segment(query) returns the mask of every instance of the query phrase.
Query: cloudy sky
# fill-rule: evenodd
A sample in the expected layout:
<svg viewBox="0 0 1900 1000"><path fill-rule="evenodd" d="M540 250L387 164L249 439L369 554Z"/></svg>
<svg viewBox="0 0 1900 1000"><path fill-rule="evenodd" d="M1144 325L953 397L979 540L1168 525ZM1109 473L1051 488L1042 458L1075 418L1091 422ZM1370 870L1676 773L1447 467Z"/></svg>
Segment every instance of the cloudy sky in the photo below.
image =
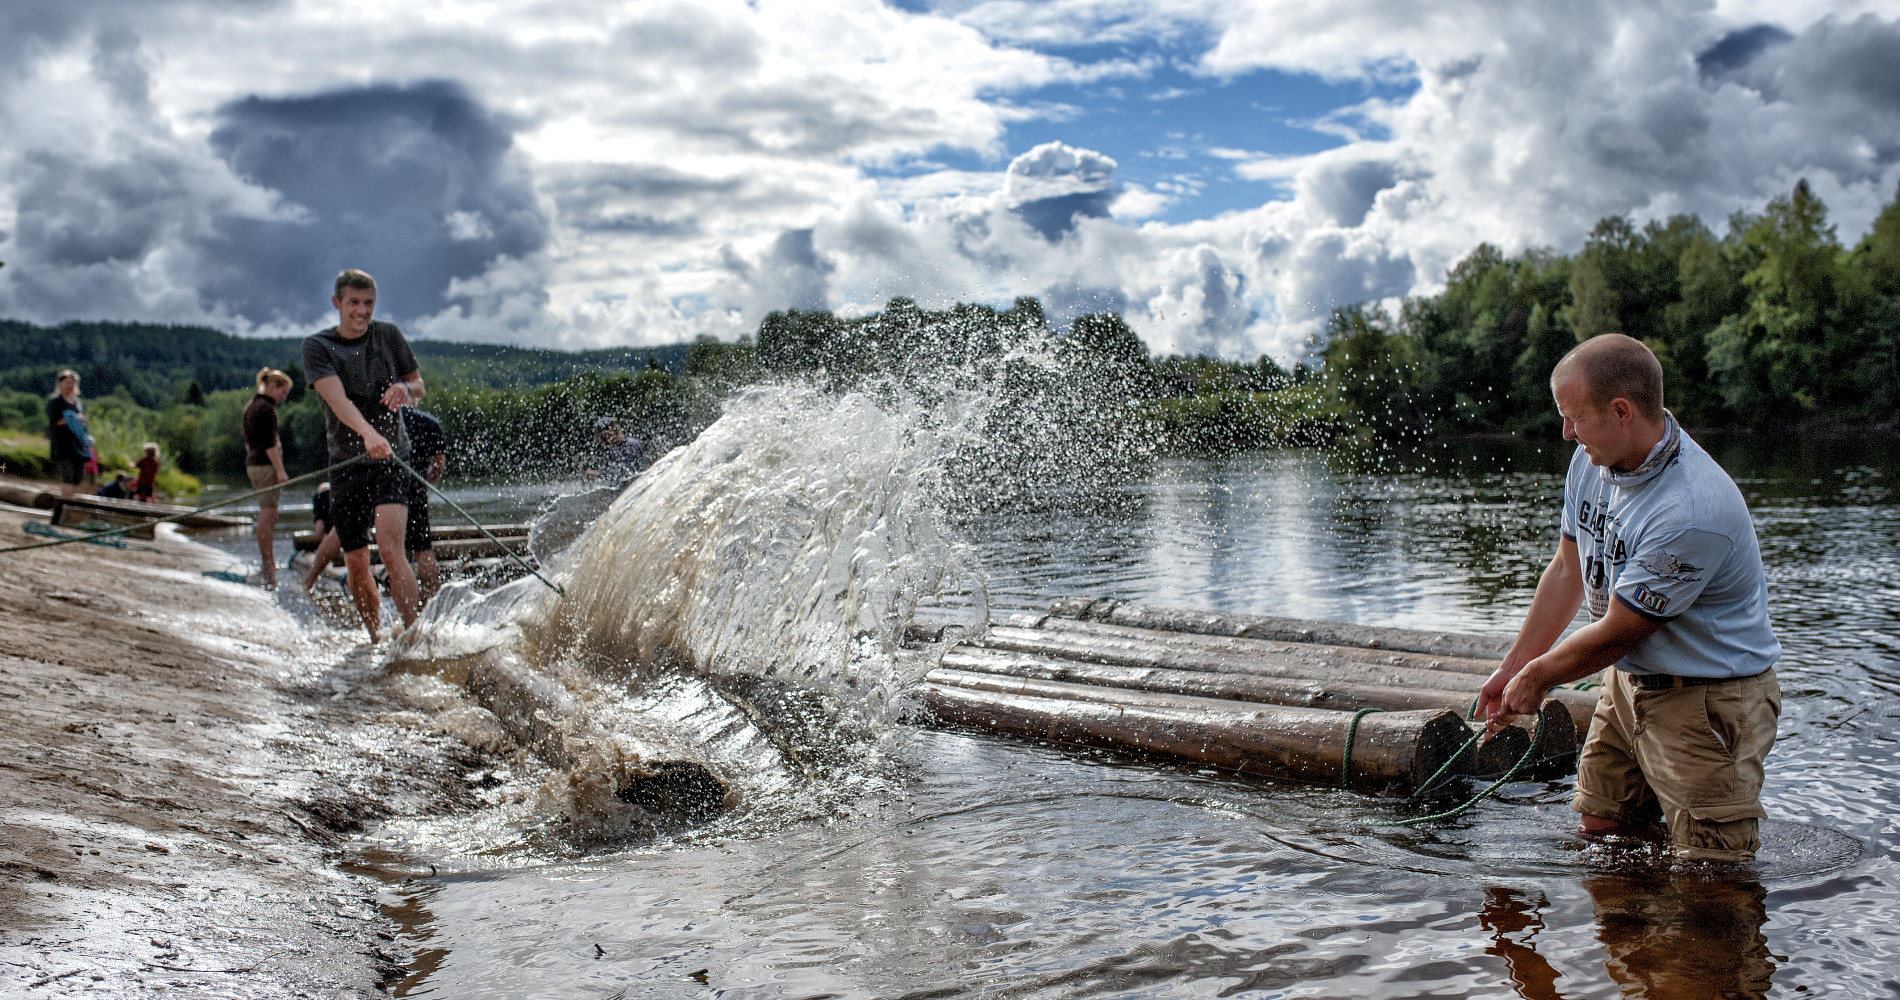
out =
<svg viewBox="0 0 1900 1000"><path fill-rule="evenodd" d="M366 267L382 282L382 313L418 336L573 348L738 337L775 307L869 311L896 294L933 306L1039 295L1057 320L1101 308L1121 311L1155 351L1296 357L1330 306L1434 290L1447 267L1479 241L1574 250L1599 216L1698 212L1714 224L1810 178L1846 239L1858 238L1900 181L1900 11L1894 2L1365 0L781 0L613 3L587 0L8 0L0 62L0 316L48 322L85 318L202 322L245 334L297 334L326 324L328 281L343 266Z"/></svg>

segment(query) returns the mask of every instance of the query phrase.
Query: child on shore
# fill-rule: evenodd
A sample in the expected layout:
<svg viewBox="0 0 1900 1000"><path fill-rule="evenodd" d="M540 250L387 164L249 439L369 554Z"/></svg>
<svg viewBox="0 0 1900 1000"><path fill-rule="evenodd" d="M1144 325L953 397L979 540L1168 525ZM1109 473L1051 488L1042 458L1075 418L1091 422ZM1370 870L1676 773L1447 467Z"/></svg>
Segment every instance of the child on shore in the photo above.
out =
<svg viewBox="0 0 1900 1000"><path fill-rule="evenodd" d="M137 478L132 491L132 499L151 503L155 498L156 478L160 468L159 447L155 442L147 442L142 445L142 456L136 464Z"/></svg>

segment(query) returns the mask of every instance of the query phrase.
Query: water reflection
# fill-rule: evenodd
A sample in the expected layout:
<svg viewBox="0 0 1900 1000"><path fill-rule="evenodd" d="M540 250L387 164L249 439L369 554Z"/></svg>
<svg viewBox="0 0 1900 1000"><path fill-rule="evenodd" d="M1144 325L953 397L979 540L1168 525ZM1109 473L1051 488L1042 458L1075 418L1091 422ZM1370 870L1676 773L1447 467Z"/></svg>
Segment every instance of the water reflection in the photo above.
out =
<svg viewBox="0 0 1900 1000"><path fill-rule="evenodd" d="M1686 1000L1738 1000L1767 996L1775 969L1762 928L1766 921L1765 890L1757 881L1693 875L1654 877L1611 874L1588 877L1582 882L1593 903L1598 938L1605 954L1605 968L1627 998Z"/></svg>
<svg viewBox="0 0 1900 1000"><path fill-rule="evenodd" d="M1603 969L1627 1000L1742 1000L1767 996L1776 967L1763 928L1767 919L1766 892L1757 881L1717 874L1596 874L1581 880L1590 899ZM1564 1000L1583 995L1584 982L1559 986L1565 975L1538 950L1539 938L1548 930L1543 916L1551 904L1541 891L1490 886L1478 920L1492 938L1485 951L1504 960L1510 987L1524 1000Z"/></svg>

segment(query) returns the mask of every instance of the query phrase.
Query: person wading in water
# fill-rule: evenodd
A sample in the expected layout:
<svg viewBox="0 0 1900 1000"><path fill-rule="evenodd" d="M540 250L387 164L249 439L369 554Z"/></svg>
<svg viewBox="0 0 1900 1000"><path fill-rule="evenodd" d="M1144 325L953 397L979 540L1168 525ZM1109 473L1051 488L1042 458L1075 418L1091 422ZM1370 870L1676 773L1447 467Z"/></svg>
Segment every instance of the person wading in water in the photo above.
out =
<svg viewBox="0 0 1900 1000"><path fill-rule="evenodd" d="M1641 834L1663 820L1675 855L1682 860L1747 861L1759 847L1764 759L1775 738L1781 698L1773 668L1782 651L1770 626L1759 545L1742 494L1721 467L1682 430L1663 405L1663 370L1640 340L1606 333L1575 347L1553 370L1551 383L1565 438L1578 442L1566 479L1560 545L1542 576L1518 639L1480 694L1478 711L1495 731L1517 716L1536 713L1548 690L1611 667L1580 755L1574 803L1584 835ZM1566 626L1587 599L1591 623L1558 642Z"/></svg>
<svg viewBox="0 0 1900 1000"><path fill-rule="evenodd" d="M377 294L374 278L359 270L345 270L336 278L332 303L339 315L338 325L306 338L302 350L302 363L310 384L323 401L329 458L333 463L366 454L370 459L333 471L330 482L332 523L344 554L349 591L373 641L380 636L380 593L371 572L368 548L372 526L387 571L390 591L406 628L414 621L418 606L418 585L413 570L403 554L411 478L391 457L409 458L410 443L399 411L421 399L425 388L412 350L396 325L372 320Z"/></svg>
<svg viewBox="0 0 1900 1000"><path fill-rule="evenodd" d="M256 393L241 416L242 433L246 454L246 474L253 490L273 487L289 479L282 462L277 406L286 399L293 382L283 371L266 368L259 371L256 380ZM277 566L274 555L274 540L281 490L273 489L258 496L259 510L255 525L255 535L259 551L263 584L268 590L275 587Z"/></svg>

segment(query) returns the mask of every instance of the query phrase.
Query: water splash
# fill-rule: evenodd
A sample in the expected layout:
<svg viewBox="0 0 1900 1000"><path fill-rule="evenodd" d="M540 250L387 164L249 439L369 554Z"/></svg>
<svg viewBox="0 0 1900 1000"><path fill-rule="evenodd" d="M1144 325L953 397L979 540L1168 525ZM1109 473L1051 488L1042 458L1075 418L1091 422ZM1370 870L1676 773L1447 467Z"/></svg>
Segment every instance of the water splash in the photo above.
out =
<svg viewBox="0 0 1900 1000"><path fill-rule="evenodd" d="M945 591L964 594L958 624L978 628L986 615L980 577L965 550L945 534L935 504L943 457L951 452L973 407L952 406L928 415L857 392L834 396L799 387L779 386L750 390L693 443L671 453L633 484L576 544L559 571L566 594L545 606L527 631L542 654L582 652L646 675L678 670L706 677L770 681L828 696L844 711L874 725L888 718L894 697L917 679L897 650L920 605L934 603Z"/></svg>
<svg viewBox="0 0 1900 1000"><path fill-rule="evenodd" d="M542 788L543 807L587 840L664 827L627 810L647 787L681 767L700 767L726 785L727 823L761 824L824 813L883 781L886 765L879 750L902 695L933 663L901 648L906 630L922 611L933 624L980 630L989 604L972 556L942 528L943 464L983 414L980 397L940 396L928 406L860 392L827 393L796 386L771 386L744 392L698 439L667 454L635 482L554 562L563 595L524 579L488 594L448 587L392 650L389 661L467 686L557 773Z"/></svg>

